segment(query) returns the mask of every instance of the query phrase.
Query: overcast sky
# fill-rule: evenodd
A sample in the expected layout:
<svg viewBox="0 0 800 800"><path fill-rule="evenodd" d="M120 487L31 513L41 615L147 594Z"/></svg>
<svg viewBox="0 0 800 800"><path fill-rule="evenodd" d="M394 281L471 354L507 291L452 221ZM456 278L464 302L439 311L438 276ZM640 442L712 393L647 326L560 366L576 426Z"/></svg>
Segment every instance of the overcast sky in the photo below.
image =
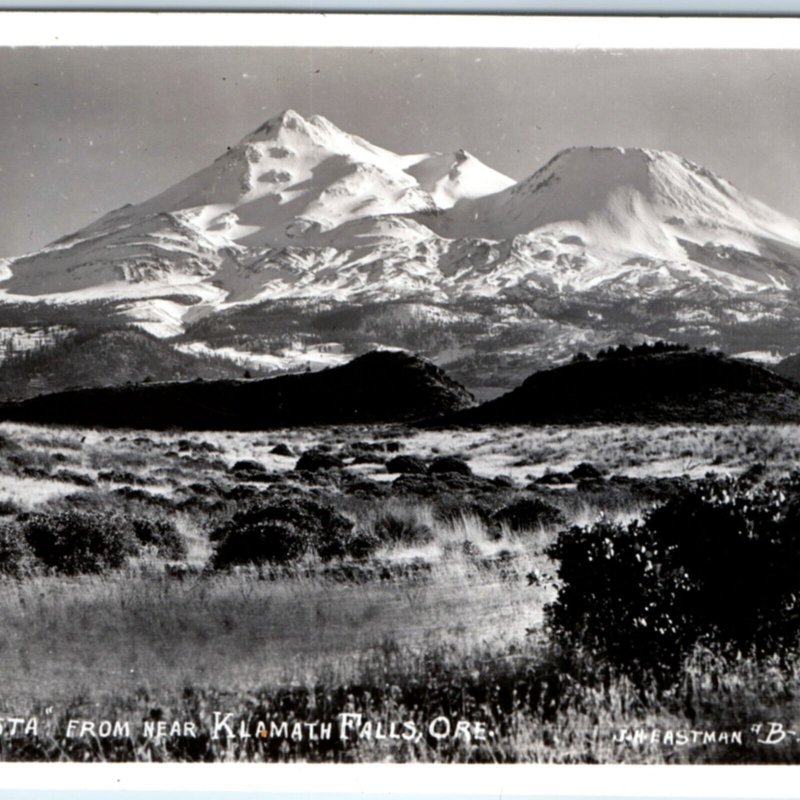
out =
<svg viewBox="0 0 800 800"><path fill-rule="evenodd" d="M341 127L388 149L406 153L467 149L491 166L517 179L527 176L563 147L588 144L634 146L673 150L716 171L742 189L785 212L800 217L800 52L597 51L292 49L59 49L1 48L0 53L0 256L16 255L33 250L123 204L141 201L201 168L268 118L289 107L304 115L323 114Z"/></svg>

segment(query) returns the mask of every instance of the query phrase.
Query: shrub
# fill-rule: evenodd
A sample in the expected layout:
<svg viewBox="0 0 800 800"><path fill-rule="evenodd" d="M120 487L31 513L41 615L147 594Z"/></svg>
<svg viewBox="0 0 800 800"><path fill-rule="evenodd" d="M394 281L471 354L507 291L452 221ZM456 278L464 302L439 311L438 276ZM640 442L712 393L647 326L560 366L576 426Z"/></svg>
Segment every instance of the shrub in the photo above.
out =
<svg viewBox="0 0 800 800"><path fill-rule="evenodd" d="M409 515L402 515L391 512L386 512L379 516L373 523L373 530L375 534L382 543L392 545L411 546L428 543L433 540L433 532L429 526L420 522Z"/></svg>
<svg viewBox="0 0 800 800"><path fill-rule="evenodd" d="M760 657L784 655L798 644L800 624L800 503L786 503L777 490L747 491L734 484L706 484L651 511L643 521L621 526L607 522L562 532L548 553L560 561L559 573L562 583L556 602L547 608L547 619L557 639L584 648L635 674L651 674L666 682L676 678L681 663L697 643L725 652L743 652Z"/></svg>
<svg viewBox="0 0 800 800"><path fill-rule="evenodd" d="M336 558L348 558L358 560L364 559L372 555L381 544L379 537L373 531L363 528L353 528L351 523L349 527L343 526L327 527L319 531L316 548L319 556L326 561Z"/></svg>
<svg viewBox="0 0 800 800"><path fill-rule="evenodd" d="M51 476L55 480L65 482L72 483L78 486L87 487L94 487L96 483L92 476L67 469L59 469Z"/></svg>
<svg viewBox="0 0 800 800"><path fill-rule="evenodd" d="M575 479L570 475L566 473L557 471L548 471L534 481L532 485L534 488L537 484L550 485L557 485L573 483Z"/></svg>
<svg viewBox="0 0 800 800"><path fill-rule="evenodd" d="M22 509L17 504L10 500L1 499L0 502L0 516L11 516L16 515L21 512Z"/></svg>
<svg viewBox="0 0 800 800"><path fill-rule="evenodd" d="M254 460L245 459L237 461L230 469L231 472L258 472L256 473L267 472L263 464Z"/></svg>
<svg viewBox="0 0 800 800"><path fill-rule="evenodd" d="M593 480L602 478L603 476L601 471L591 463L583 462L573 468L569 474L572 479L576 480Z"/></svg>
<svg viewBox="0 0 800 800"><path fill-rule="evenodd" d="M34 573L37 561L26 540L24 532L21 526L15 522L5 521L0 524L0 574L19 578Z"/></svg>
<svg viewBox="0 0 800 800"><path fill-rule="evenodd" d="M25 536L34 553L45 565L62 574L73 575L88 573L102 573L123 565L128 556L135 554L138 548L131 528L123 516L109 513L97 512L88 513L74 510L46 513L38 513L28 516L24 523Z"/></svg>
<svg viewBox="0 0 800 800"><path fill-rule="evenodd" d="M447 525L452 525L467 517L473 517L480 521L492 535L500 535L499 527L492 516L497 508L497 503L494 498L482 496L464 495L454 493L444 493L436 497L433 509L436 520Z"/></svg>
<svg viewBox="0 0 800 800"><path fill-rule="evenodd" d="M302 454L296 463L295 470L300 471L309 471L326 470L344 467L344 461L339 457L333 454L319 451L309 451Z"/></svg>
<svg viewBox="0 0 800 800"><path fill-rule="evenodd" d="M214 531L211 538L219 541L211 563L218 570L237 564L286 564L294 562L310 552L318 552L323 559L347 554L348 544L358 550L363 544L354 539L352 533L353 523L330 507L304 497L287 498L253 503Z"/></svg>
<svg viewBox="0 0 800 800"><path fill-rule="evenodd" d="M393 458L386 462L386 471L393 474L424 474L426 471L426 464L421 458L411 455L401 455Z"/></svg>
<svg viewBox="0 0 800 800"><path fill-rule="evenodd" d="M144 485L151 482L145 477L129 471L116 469L100 470L97 475L97 481L123 484L127 484L132 486L139 485Z"/></svg>
<svg viewBox="0 0 800 800"><path fill-rule="evenodd" d="M451 456L441 456L434 459L428 468L428 474L455 473L468 476L472 475L472 471L468 464L462 459Z"/></svg>
<svg viewBox="0 0 800 800"><path fill-rule="evenodd" d="M566 521L564 514L556 507L538 498L521 498L496 511L492 516L493 521L507 525L510 530L515 531L535 529L539 527L563 525Z"/></svg>
<svg viewBox="0 0 800 800"><path fill-rule="evenodd" d="M141 545L154 546L157 550L158 554L164 558L178 560L186 558L188 554L186 542L171 520L160 518L138 517L131 520L132 529L136 538Z"/></svg>

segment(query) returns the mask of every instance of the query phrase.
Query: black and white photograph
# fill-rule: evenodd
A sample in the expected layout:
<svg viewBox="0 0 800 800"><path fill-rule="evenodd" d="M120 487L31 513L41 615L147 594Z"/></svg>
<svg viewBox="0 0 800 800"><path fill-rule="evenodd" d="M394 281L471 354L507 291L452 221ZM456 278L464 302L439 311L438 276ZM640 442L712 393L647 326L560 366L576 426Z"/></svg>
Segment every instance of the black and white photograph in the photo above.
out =
<svg viewBox="0 0 800 800"><path fill-rule="evenodd" d="M507 21L530 34L530 45L463 45L448 36L449 18L416 18L421 30L436 26L438 46L280 44L280 20L262 16L266 45L130 43L27 45L0 38L0 760L54 762L258 762L528 764L763 764L800 762L800 49L759 47L551 46L530 17Z"/></svg>

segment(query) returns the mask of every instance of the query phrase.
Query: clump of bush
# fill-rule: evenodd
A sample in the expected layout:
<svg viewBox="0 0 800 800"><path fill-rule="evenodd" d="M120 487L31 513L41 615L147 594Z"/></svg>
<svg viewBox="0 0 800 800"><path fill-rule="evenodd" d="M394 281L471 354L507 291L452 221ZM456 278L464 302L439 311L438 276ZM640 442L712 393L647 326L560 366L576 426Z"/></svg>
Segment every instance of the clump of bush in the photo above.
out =
<svg viewBox="0 0 800 800"><path fill-rule="evenodd" d="M218 541L211 565L218 570L239 564L290 564L310 553L316 553L324 560L340 557L364 558L375 550L379 543L376 537L364 531L355 531L353 522L328 505L305 497L286 497L270 501L255 501L212 532L211 539Z"/></svg>
<svg viewBox="0 0 800 800"><path fill-rule="evenodd" d="M0 500L0 516L13 516L19 514L22 509L17 504L10 500Z"/></svg>
<svg viewBox="0 0 800 800"><path fill-rule="evenodd" d="M569 474L572 479L577 480L597 480L602 478L603 474L595 465L586 462L582 462L572 469Z"/></svg>
<svg viewBox="0 0 800 800"><path fill-rule="evenodd" d="M302 453L295 466L295 470L314 472L312 471L339 469L343 467L344 463L343 459L334 454L322 451L313 450Z"/></svg>
<svg viewBox="0 0 800 800"><path fill-rule="evenodd" d="M244 459L236 462L230 469L231 472L238 473L261 473L266 472L266 469L262 463L258 461L249 459Z"/></svg>
<svg viewBox="0 0 800 800"><path fill-rule="evenodd" d="M188 554L187 546L185 540L172 521L164 518L138 517L131 520L132 529L138 543L147 546L153 546L161 557L176 560L185 559Z"/></svg>
<svg viewBox="0 0 800 800"><path fill-rule="evenodd" d="M455 473L460 475L471 476L473 471L464 459L453 456L438 456L429 465L427 471L429 475Z"/></svg>
<svg viewBox="0 0 800 800"><path fill-rule="evenodd" d="M318 533L316 545L316 552L325 562L336 558L362 560L367 558L375 552L382 542L374 532L360 527L353 527L351 522L349 527L330 527L322 529Z"/></svg>
<svg viewBox="0 0 800 800"><path fill-rule="evenodd" d="M698 643L725 654L745 653L756 657L783 656L797 647L800 635L800 500L787 501L778 489L748 490L734 483L707 483L683 496L674 498L647 514L643 520L625 525L602 521L588 528L575 527L560 534L548 553L560 561L559 574L562 584L556 601L547 608L547 619L558 641L603 658L634 675L650 675L667 683L678 678L682 662Z"/></svg>
<svg viewBox="0 0 800 800"><path fill-rule="evenodd" d="M417 456L411 455L400 455L393 458L386 462L386 471L393 474L425 474L427 467L425 461Z"/></svg>
<svg viewBox="0 0 800 800"><path fill-rule="evenodd" d="M89 513L76 510L30 514L22 523L26 540L36 557L46 566L64 575L97 574L122 566L128 557L138 552L138 545L131 527L122 516L111 513L95 512Z"/></svg>

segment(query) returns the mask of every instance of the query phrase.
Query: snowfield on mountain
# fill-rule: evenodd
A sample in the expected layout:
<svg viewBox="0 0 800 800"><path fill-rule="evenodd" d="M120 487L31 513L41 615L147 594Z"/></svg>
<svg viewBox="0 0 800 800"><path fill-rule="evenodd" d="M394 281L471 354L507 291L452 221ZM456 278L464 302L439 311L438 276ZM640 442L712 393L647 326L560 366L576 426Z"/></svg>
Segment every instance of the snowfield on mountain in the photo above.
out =
<svg viewBox="0 0 800 800"><path fill-rule="evenodd" d="M609 147L567 149L519 184L465 152L398 155L343 131L324 118L287 111L261 126L201 171L147 201L117 209L87 227L36 252L7 262L0 290L7 301L29 298L76 302L101 298L128 299L123 315L157 334L172 336L187 322L238 303L280 299L319 299L364 302L419 298L444 303L470 297L528 298L549 290L643 296L710 291L715 296L786 292L796 287L800 273L800 224L748 196L709 171L672 153ZM153 310L149 299L187 294L192 301Z"/></svg>

